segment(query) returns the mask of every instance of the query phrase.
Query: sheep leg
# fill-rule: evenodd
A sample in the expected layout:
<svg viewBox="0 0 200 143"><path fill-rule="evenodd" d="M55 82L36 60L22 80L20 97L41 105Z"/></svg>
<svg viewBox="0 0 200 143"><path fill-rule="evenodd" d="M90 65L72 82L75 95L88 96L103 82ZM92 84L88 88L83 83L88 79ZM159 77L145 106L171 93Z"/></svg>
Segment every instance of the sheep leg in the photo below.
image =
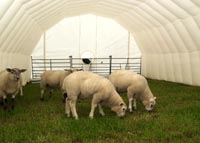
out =
<svg viewBox="0 0 200 143"><path fill-rule="evenodd" d="M23 88L22 77L20 75L20 96L23 96Z"/></svg>
<svg viewBox="0 0 200 143"><path fill-rule="evenodd" d="M19 91L19 90L13 94L11 100L11 108L13 111L14 107L14 105L15 101L14 103L15 97L18 93Z"/></svg>
<svg viewBox="0 0 200 143"><path fill-rule="evenodd" d="M97 95L94 95L91 103L91 110L89 116L92 120L93 119L95 108L97 107L98 103L98 102L96 98Z"/></svg>
<svg viewBox="0 0 200 143"><path fill-rule="evenodd" d="M4 110L7 110L7 97L5 96L3 96L3 106Z"/></svg>
<svg viewBox="0 0 200 143"><path fill-rule="evenodd" d="M130 112L134 111L132 110L132 106L133 96L131 90L132 90L130 86L128 89L128 90L127 94L129 103L128 107Z"/></svg>
<svg viewBox="0 0 200 143"><path fill-rule="evenodd" d="M23 96L23 90L21 85L20 90L20 96Z"/></svg>
<svg viewBox="0 0 200 143"><path fill-rule="evenodd" d="M63 93L63 103L67 102L66 101L67 95L67 93Z"/></svg>
<svg viewBox="0 0 200 143"><path fill-rule="evenodd" d="M93 119L95 108L97 107L97 103L92 103L91 106L91 110L89 116L92 120Z"/></svg>
<svg viewBox="0 0 200 143"><path fill-rule="evenodd" d="M69 102L71 110L73 116L77 121L78 117L76 110L76 100L71 100L73 101Z"/></svg>
<svg viewBox="0 0 200 143"><path fill-rule="evenodd" d="M137 107L136 103L136 99L134 97L133 102L133 106L135 111Z"/></svg>
<svg viewBox="0 0 200 143"><path fill-rule="evenodd" d="M0 98L0 105L3 105L3 99Z"/></svg>
<svg viewBox="0 0 200 143"><path fill-rule="evenodd" d="M70 116L70 101L67 97L66 99L65 108L65 113L66 113L69 118Z"/></svg>
<svg viewBox="0 0 200 143"><path fill-rule="evenodd" d="M41 89L41 95L40 100L43 101L44 101L44 97L45 89Z"/></svg>
<svg viewBox="0 0 200 143"><path fill-rule="evenodd" d="M1 92L0 95L0 105L4 106L3 105L4 101L3 99L3 95L1 98Z"/></svg>
<svg viewBox="0 0 200 143"><path fill-rule="evenodd" d="M132 104L133 98L131 98L133 97L129 98L129 111L132 112L133 112L132 108Z"/></svg>
<svg viewBox="0 0 200 143"><path fill-rule="evenodd" d="M49 96L51 98L53 93L53 89L50 89Z"/></svg>
<svg viewBox="0 0 200 143"><path fill-rule="evenodd" d="M11 108L13 111L14 108L14 104L15 96L12 96L11 101Z"/></svg>
<svg viewBox="0 0 200 143"><path fill-rule="evenodd" d="M105 114L101 105L102 104L98 104L99 109L99 113L103 116L105 116Z"/></svg>

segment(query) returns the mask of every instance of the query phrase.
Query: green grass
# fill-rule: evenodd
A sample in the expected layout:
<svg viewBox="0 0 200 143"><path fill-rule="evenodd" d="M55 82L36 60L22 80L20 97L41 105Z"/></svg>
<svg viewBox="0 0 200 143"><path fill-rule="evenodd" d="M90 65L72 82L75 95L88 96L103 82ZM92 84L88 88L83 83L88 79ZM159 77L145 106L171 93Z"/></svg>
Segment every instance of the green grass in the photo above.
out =
<svg viewBox="0 0 200 143"><path fill-rule="evenodd" d="M111 112L109 108L103 107L106 114L106 117L101 117L96 109L94 120L89 119L88 115L90 110L90 100L82 100L77 103L77 111L79 116L79 120L75 120L72 118L67 118L64 112L64 105L62 102L62 97L59 91L54 92L54 94L50 99L47 93L44 103L40 101L40 90L38 84L28 84L24 89L24 97L16 96L16 105L14 111L3 111L2 106L0 109L0 143L46 143L66 143L70 142L75 143L101 143L105 142L112 143L141 143L150 142L154 143L161 142L167 143L170 142L180 143L184 142L189 143L195 143L200 142L200 88L179 84L162 81L149 80L149 85L152 91L157 98L157 103L154 111L150 113L146 112L142 104L138 102L137 110L132 113L127 113L125 118L123 119L118 118L115 114ZM127 99L125 94L121 95L127 104Z"/></svg>

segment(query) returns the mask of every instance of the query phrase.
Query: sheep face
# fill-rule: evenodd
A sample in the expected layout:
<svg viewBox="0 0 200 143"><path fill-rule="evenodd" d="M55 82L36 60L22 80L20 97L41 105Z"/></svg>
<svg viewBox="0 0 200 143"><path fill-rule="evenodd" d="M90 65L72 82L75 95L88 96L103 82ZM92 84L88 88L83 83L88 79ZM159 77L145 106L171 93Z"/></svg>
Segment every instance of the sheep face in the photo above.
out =
<svg viewBox="0 0 200 143"><path fill-rule="evenodd" d="M21 73L26 71L26 69L22 69L14 68L13 69L7 68L6 71L10 73L11 73L9 78L12 80L17 81L20 79L20 75Z"/></svg>
<svg viewBox="0 0 200 143"><path fill-rule="evenodd" d="M144 105L146 110L148 111L152 111L156 103L155 99L157 98L155 97L152 98L151 97L149 101L144 100L143 102L143 106Z"/></svg>
<svg viewBox="0 0 200 143"><path fill-rule="evenodd" d="M125 103L120 103L120 104L115 106L111 108L112 111L116 113L118 117L124 117L125 115L125 113L127 109L127 107Z"/></svg>

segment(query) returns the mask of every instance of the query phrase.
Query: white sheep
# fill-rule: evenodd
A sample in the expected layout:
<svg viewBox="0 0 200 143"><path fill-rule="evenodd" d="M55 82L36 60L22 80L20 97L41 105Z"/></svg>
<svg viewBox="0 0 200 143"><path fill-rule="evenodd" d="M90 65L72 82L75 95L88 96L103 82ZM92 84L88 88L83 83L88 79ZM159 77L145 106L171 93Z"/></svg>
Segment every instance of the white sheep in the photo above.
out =
<svg viewBox="0 0 200 143"><path fill-rule="evenodd" d="M99 111L102 116L104 116L105 115L101 106L102 105L106 105L110 107L112 111L116 112L117 116L121 117L125 116L125 112L127 108L126 105L115 89L111 82L107 79L94 73L87 71L79 71L71 74L64 79L63 86L63 90L66 94L67 95L66 102L66 113L69 118L70 114L70 108L72 113L72 114L75 119L79 119L76 110L76 106L77 98L82 98L80 99L88 98L92 98L91 106L91 110L89 116L92 119L94 115L94 111L97 106L99 106Z"/></svg>
<svg viewBox="0 0 200 143"><path fill-rule="evenodd" d="M64 69L66 70L61 71L63 70L49 70L42 73L41 76L40 86L41 90L41 98L40 98L43 102L44 98L44 95L46 88L50 88L51 89L50 94L51 96L52 94L52 92L54 88L60 88L60 89L62 88L62 84L65 77L72 73L72 72L82 70L80 69ZM66 98L65 96L64 99Z"/></svg>
<svg viewBox="0 0 200 143"><path fill-rule="evenodd" d="M119 71L115 71L108 77L111 82L112 82L116 89L119 93L126 92L127 92L127 94L129 102L129 109L131 113L132 111L132 102L134 102L133 106L136 111L136 100L137 98L141 100L147 111L151 111L156 103L155 99L157 98L155 97L154 97L148 85L147 81L143 76L138 74L131 71L125 70L117 70Z"/></svg>
<svg viewBox="0 0 200 143"><path fill-rule="evenodd" d="M19 91L19 90L21 91L21 95L23 95L22 88L22 80L21 73L26 71L26 69L22 69L14 68L12 69L8 68L4 71L0 72L0 98L3 98L4 109L7 109L7 96L10 95L12 96L12 103L11 108L14 109L14 101L15 97Z"/></svg>

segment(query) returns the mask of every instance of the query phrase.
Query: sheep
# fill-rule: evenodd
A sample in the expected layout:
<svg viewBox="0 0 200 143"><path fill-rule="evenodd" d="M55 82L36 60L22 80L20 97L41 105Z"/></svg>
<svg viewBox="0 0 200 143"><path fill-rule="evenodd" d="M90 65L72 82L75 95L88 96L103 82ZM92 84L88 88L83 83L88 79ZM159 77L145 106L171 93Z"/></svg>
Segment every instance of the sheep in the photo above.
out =
<svg viewBox="0 0 200 143"><path fill-rule="evenodd" d="M129 103L128 107L130 112L132 112L132 103L133 101L133 106L136 111L136 99L140 99L145 107L145 108L147 111L151 111L154 107L156 103L155 99L157 98L155 97L154 97L148 85L147 81L143 76L138 74L131 71L125 70L119 70L111 73L108 78L113 84L115 88L119 93L126 92L128 97Z"/></svg>
<svg viewBox="0 0 200 143"><path fill-rule="evenodd" d="M41 76L40 86L41 90L41 95L40 100L43 101L44 101L44 95L46 88L50 88L51 89L50 92L50 97L52 94L53 88L60 88L60 89L62 88L62 84L65 77L72 73L72 72L81 70L83 69L65 69L64 71L60 70L49 70L42 73ZM64 101L66 97L65 96L63 101Z"/></svg>
<svg viewBox="0 0 200 143"><path fill-rule="evenodd" d="M99 107L99 113L103 116L106 114L104 113L101 105L106 105L110 107L112 111L116 112L117 116L119 117L123 117L125 116L125 112L127 108L126 105L115 89L111 82L107 79L97 74L93 73L89 71L79 71L71 74L64 79L62 90L67 95L65 107L65 112L69 118L70 116L70 108L72 113L72 114L75 119L78 119L78 115L76 111L76 106L77 98L85 99L88 98L92 98L91 106L91 110L88 116L92 119L94 115L94 111L97 106Z"/></svg>
<svg viewBox="0 0 200 143"><path fill-rule="evenodd" d="M0 98L3 98L4 111L5 110L7 109L7 97L8 95L12 95L12 97L11 102L12 100L11 108L14 109L14 100L16 95L18 94L19 90L21 91L21 95L23 95L22 88L22 80L21 73L26 71L26 69L20 69L16 68L10 69L12 68L6 68L6 70L0 72Z"/></svg>

